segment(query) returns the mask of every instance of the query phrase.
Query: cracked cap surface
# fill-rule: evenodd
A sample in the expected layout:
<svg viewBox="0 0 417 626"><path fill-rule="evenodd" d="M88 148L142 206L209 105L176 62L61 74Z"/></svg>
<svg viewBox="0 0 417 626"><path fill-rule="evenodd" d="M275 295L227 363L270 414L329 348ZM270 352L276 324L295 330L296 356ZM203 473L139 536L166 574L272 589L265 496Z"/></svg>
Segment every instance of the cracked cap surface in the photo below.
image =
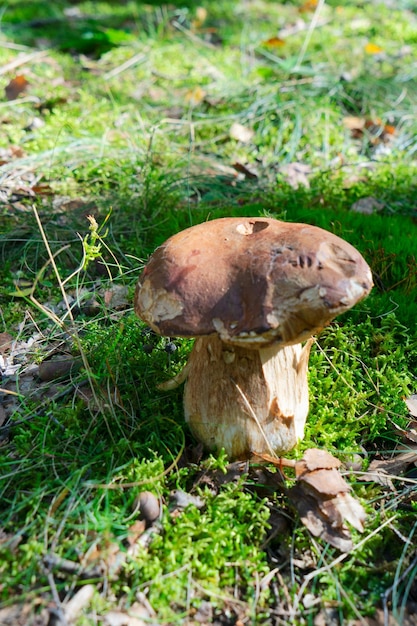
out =
<svg viewBox="0 0 417 626"><path fill-rule="evenodd" d="M337 315L347 310L368 295L372 287L372 275L369 267L358 251L349 243L325 230L311 225L284 222L269 218L258 217L254 218L221 218L191 227L171 237L152 254L139 279L135 295L135 312L154 330L161 335L191 337L217 333L224 342L255 348L275 343L289 344L300 342L321 330Z"/></svg>

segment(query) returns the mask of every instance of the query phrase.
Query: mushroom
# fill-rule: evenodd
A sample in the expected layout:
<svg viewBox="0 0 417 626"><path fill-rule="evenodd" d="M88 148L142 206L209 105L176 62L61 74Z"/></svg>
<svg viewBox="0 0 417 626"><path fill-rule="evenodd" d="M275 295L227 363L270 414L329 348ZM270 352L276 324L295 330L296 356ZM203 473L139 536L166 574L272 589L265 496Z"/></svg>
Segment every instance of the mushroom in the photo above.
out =
<svg viewBox="0 0 417 626"><path fill-rule="evenodd" d="M257 217L253 218L221 218L191 227L171 237L152 254L139 279L135 295L135 312L157 333L167 336L197 337L182 377L186 379L184 395L185 418L196 437L209 449L225 448L230 458L249 458L254 454L282 454L292 449L303 436L309 406L307 368L312 338L337 315L347 310L368 294L372 287L371 271L360 253L346 241L320 228L304 224L282 222L272 218Z"/></svg>

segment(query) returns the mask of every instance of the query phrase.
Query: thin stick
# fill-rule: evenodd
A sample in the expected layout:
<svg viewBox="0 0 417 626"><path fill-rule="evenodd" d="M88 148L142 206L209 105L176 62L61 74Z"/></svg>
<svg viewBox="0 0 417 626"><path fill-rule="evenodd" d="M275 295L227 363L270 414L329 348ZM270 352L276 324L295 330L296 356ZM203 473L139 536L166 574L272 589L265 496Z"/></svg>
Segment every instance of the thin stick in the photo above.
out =
<svg viewBox="0 0 417 626"><path fill-rule="evenodd" d="M147 54L151 48L147 48L145 52L138 53L129 59L125 62L109 71L103 76L104 80L109 80L119 75L126 70L135 65L137 65L143 62L148 58Z"/></svg>
<svg viewBox="0 0 417 626"><path fill-rule="evenodd" d="M47 56L49 50L44 50L35 52L25 54L17 58L5 65L0 68L0 75L3 75L31 61L37 60Z"/></svg>

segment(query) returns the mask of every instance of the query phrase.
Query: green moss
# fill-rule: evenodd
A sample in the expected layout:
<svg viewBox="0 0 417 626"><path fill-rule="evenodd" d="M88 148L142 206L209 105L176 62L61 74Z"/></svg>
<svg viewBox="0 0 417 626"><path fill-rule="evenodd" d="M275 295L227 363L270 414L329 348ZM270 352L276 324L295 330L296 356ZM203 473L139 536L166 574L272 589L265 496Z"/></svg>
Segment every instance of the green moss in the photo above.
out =
<svg viewBox="0 0 417 626"><path fill-rule="evenodd" d="M299 624L312 622L319 606L307 611L297 599L303 554L311 554L313 566L321 567L337 555L295 523L288 532L266 541L268 509L278 506L293 520L286 496L268 493L268 501L260 500L244 482L222 488L217 496L204 492L206 504L201 511L191 506L176 517L170 514L170 490L195 488L198 472L225 468L224 456L199 465L195 443L182 416L182 389L163 393L156 386L180 371L190 351L189 341L156 338L130 311L110 310L101 294L115 282L128 287L131 302L138 274L151 251L176 231L205 220L228 215L264 215L319 225L346 239L360 250L373 269L375 286L370 297L323 332L312 350L309 372L311 407L305 438L294 454L310 446L326 447L344 461L360 450L370 457L397 447L408 418L403 398L416 391L417 347L415 312L417 307L416 224L416 80L412 62L417 48L415 7L405 0L396 6L351 0L325 2L317 26L310 31L314 13L304 12L302 0L278 2L156 2L46 2L10 0L2 13L1 67L12 68L2 76L2 89L18 73L30 81L25 94L1 104L0 331L28 341L38 331L45 337L28 359L37 364L63 342L76 355L81 347L87 362L51 400L37 389L18 404L10 427L0 426L1 528L8 536L0 542L1 598L50 597L50 584L40 563L49 550L77 562L93 546L115 542L125 551L133 502L140 489L152 489L165 505L160 529L147 549L128 562L118 580L109 581L109 594L122 604L133 602L135 589L146 590L161 622L180 623L192 618L202 600L209 600L220 620L226 617L230 598L236 594L245 619L264 624L277 602L286 603L281 584L256 595L263 575L277 566L302 613ZM412 537L414 498L400 481L394 494L352 476L348 478L369 512L364 542L344 561L312 580L309 591L337 608L340 623L372 612L383 592L397 581L398 592L392 603L395 612L410 592L400 579L410 560L410 550L397 537ZM34 294L40 305L59 312L62 295L31 208L35 204L61 277L70 296L85 289L101 303L94 319L75 309L74 325L54 326L48 313L16 294L16 281L36 287ZM89 213L106 229L101 255L80 271ZM282 166L294 162L310 165L309 186L291 187ZM351 210L355 202L371 196L382 204L379 213L365 216ZM236 140L229 131L235 121L254 131L251 141ZM347 115L369 121L366 132L352 133L343 122ZM81 582L56 576L57 590L63 594ZM97 592L92 604L99 614L114 605ZM233 165L256 171L256 177L238 175ZM124 489L104 488L128 482L138 486ZM383 49L376 55L365 48L369 42ZM101 274L104 261L113 279ZM278 34L284 45L267 42ZM90 622L86 614L78 619L80 626ZM382 526L393 508L391 524ZM377 133L391 125L385 136Z"/></svg>

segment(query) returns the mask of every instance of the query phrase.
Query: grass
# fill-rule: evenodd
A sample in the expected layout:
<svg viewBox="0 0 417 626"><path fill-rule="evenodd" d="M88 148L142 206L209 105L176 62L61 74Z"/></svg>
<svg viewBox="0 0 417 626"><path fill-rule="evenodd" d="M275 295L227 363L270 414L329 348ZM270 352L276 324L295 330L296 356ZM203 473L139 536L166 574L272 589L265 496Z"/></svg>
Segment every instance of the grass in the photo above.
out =
<svg viewBox="0 0 417 626"><path fill-rule="evenodd" d="M20 74L30 83L17 98L0 102L0 178L1 332L12 334L20 351L11 363L2 361L4 417L0 412L0 617L17 606L45 619L47 607L68 600L82 585L94 584L94 597L77 618L76 625L98 624L110 609L126 610L144 597L151 607L150 622L165 624L198 623L199 611L210 611L206 621L223 624L312 624L321 619L342 624L366 624L377 608L385 609L401 624L416 602L414 546L416 502L414 469L395 478L395 492L350 470L347 479L368 513L364 536L353 533L355 549L340 559L334 548L308 535L286 497L253 467L230 482L226 458L202 454L183 421L181 391L161 392L155 386L180 371L190 350L190 341L155 337L131 311L134 286L148 254L170 235L190 225L224 215L263 215L315 224L344 237L360 250L374 270L375 287L370 297L323 332L313 348L309 367L311 406L306 437L294 454L313 446L329 450L347 464L353 460L364 470L374 458L388 458L400 450L410 419L403 399L416 391L417 352L416 177L416 13L413 3L402 2L394 9L377 0L315 3L291 2L171 2L168 6L135 2L10 2L2 10L0 40L1 88ZM163 509L157 533L112 575L112 557L129 552L136 496L145 489L157 494ZM62 353L84 361L61 379L39 380L31 368ZM92 579L46 566L51 557L71 560L96 574ZM308 185L292 186L283 166L296 162L309 166ZM371 215L353 212L351 207L362 198L376 198L381 210ZM191 499L185 509L177 509L172 496L176 489L204 499L202 509ZM248 139L230 134L236 121L251 132ZM87 215L94 215L100 230L91 232ZM122 290L121 304L110 301L116 287Z"/></svg>

